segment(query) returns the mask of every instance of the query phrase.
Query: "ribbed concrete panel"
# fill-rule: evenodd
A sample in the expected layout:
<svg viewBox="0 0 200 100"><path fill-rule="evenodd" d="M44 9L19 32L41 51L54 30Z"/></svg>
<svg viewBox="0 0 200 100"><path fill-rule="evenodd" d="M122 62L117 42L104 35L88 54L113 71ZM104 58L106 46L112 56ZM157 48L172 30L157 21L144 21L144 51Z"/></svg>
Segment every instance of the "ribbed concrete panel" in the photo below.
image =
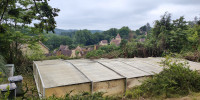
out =
<svg viewBox="0 0 200 100"><path fill-rule="evenodd" d="M137 85L140 85L142 81L155 73L160 73L163 69L160 63L165 58L156 58L151 57L147 58L134 58L128 59L124 58L112 59L102 59L90 60L86 59L70 60L65 60L59 59L55 60L35 61L33 63L33 73L38 91L39 94L42 94L39 96L48 97L54 94L59 97L64 95L72 90L73 90L72 95L79 93L83 91L94 93L95 92L105 92L105 96L106 95L118 94ZM190 66L190 69L200 71L200 63L188 61ZM179 62L184 62L188 60L180 60L179 58ZM177 59L172 59L178 63Z"/></svg>
<svg viewBox="0 0 200 100"><path fill-rule="evenodd" d="M98 62L110 68L111 69L112 69L117 72L126 77L126 78L130 78L139 77L147 76L151 75L151 74L137 68L131 66L127 64L117 61L112 60L108 60L104 59L106 60L97 60Z"/></svg>
<svg viewBox="0 0 200 100"><path fill-rule="evenodd" d="M133 67L137 68L146 72L151 73L151 75L154 75L154 73L158 73L162 71L162 67L148 63L144 63L146 62L140 59L135 58L133 59L124 59L119 61L127 64ZM144 59L146 59L145 57Z"/></svg>
<svg viewBox="0 0 200 100"><path fill-rule="evenodd" d="M38 69L40 72L41 76L41 80L42 80L44 84L44 88L48 88L53 87L67 85L83 83L90 82L87 78L69 63L61 60L53 60L49 61L50 60L46 61L36 61L35 64L39 65L38 68Z"/></svg>
<svg viewBox="0 0 200 100"><path fill-rule="evenodd" d="M75 66L88 77L91 81L96 82L104 81L108 80L112 80L124 78L124 77L121 76L109 69L95 61L87 60L66 60L66 61L71 63Z"/></svg>

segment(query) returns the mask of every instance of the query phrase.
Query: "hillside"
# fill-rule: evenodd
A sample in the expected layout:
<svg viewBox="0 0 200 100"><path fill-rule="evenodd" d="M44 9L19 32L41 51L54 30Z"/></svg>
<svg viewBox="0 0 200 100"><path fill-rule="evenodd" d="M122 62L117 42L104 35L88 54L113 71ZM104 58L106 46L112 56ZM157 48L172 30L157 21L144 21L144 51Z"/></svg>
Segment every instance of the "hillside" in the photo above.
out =
<svg viewBox="0 0 200 100"><path fill-rule="evenodd" d="M62 33L68 33L78 31L78 29L68 29L64 30L66 29L60 29L56 28L54 29L55 33L60 35ZM100 32L100 33L104 31L101 30L88 30L92 33Z"/></svg>

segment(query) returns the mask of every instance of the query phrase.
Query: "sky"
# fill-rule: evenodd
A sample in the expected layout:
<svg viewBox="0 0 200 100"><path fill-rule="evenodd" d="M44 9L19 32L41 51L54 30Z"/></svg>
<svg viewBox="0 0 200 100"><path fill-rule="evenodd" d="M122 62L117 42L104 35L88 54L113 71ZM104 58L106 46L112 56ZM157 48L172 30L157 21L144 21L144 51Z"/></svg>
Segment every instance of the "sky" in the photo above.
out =
<svg viewBox="0 0 200 100"><path fill-rule="evenodd" d="M118 29L124 26L128 26L130 29L135 30L146 24L148 22L152 27L154 24L155 20L159 20L162 15L166 12L170 12L172 16L172 20L178 19L180 16L184 16L186 21L191 20L193 20L195 16L200 17L200 0L52 0L48 3L54 8L58 8L61 10L58 14L60 15L55 18L55 19L57 23L57 28L62 29L79 29L100 30L107 30L111 28L118 28Z"/></svg>

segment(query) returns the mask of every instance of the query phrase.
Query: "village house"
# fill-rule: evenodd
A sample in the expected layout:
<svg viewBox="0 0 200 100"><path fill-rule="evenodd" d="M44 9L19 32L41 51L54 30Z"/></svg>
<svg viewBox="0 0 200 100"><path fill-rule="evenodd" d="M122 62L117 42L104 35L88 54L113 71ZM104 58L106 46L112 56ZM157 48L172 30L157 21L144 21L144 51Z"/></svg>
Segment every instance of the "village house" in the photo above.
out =
<svg viewBox="0 0 200 100"><path fill-rule="evenodd" d="M22 52L23 52L24 55L29 55L33 54L34 50L29 48L28 46L30 45L26 44L22 44L20 47ZM37 41L37 44L35 45L37 45L39 50L44 54L49 54L49 48L44 45L40 40L38 43Z"/></svg>
<svg viewBox="0 0 200 100"><path fill-rule="evenodd" d="M110 42L110 44L115 44L113 45L119 46L121 42L122 39L121 38L119 34L119 32L116 37L115 36L115 40L114 37Z"/></svg>
<svg viewBox="0 0 200 100"><path fill-rule="evenodd" d="M108 41L107 40L103 40L99 42L99 45L104 46L104 45L108 45Z"/></svg>
<svg viewBox="0 0 200 100"><path fill-rule="evenodd" d="M145 38L141 38L140 40L139 38L139 42L144 42L145 40Z"/></svg>
<svg viewBox="0 0 200 100"><path fill-rule="evenodd" d="M62 55L70 57L72 53L72 50L69 50L68 46L66 45L60 45L59 49L55 52L57 56Z"/></svg>
<svg viewBox="0 0 200 100"><path fill-rule="evenodd" d="M83 49L79 46L77 46L76 49L72 50L72 53L70 57L72 58L77 57L81 57L81 53L80 53L82 50Z"/></svg>

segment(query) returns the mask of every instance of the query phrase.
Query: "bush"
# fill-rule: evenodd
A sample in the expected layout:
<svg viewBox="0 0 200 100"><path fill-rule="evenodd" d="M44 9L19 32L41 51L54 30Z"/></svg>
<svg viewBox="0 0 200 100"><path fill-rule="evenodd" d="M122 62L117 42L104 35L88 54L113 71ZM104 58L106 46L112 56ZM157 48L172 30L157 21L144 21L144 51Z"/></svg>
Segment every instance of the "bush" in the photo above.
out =
<svg viewBox="0 0 200 100"><path fill-rule="evenodd" d="M193 61L200 62L200 51L196 51L192 52L189 52L182 54L184 56L182 57L188 60Z"/></svg>
<svg viewBox="0 0 200 100"><path fill-rule="evenodd" d="M115 97L103 97L103 94L105 94L101 92L93 93L93 94L86 92L82 92L84 93L80 93L76 95L70 96L70 93L68 93L63 97L58 97L52 96L45 99L43 100L114 100L115 99L116 100Z"/></svg>
<svg viewBox="0 0 200 100"><path fill-rule="evenodd" d="M101 58L101 56L106 52L103 50L95 50L91 51L86 54L86 58Z"/></svg>
<svg viewBox="0 0 200 100"><path fill-rule="evenodd" d="M121 54L120 50L117 50L110 52L102 55L101 57L103 58L107 58L111 59L112 58L116 58L121 56Z"/></svg>
<svg viewBox="0 0 200 100"><path fill-rule="evenodd" d="M171 97L178 96L187 95L191 92L199 92L200 90L200 74L196 71L194 71L190 70L186 63L181 63L177 61L172 61L171 59L167 59L163 62L164 66L165 66L163 71L158 74L154 75L153 77L146 80L139 86L134 89L130 90L131 91L126 92L126 97L133 98L137 98L137 96L150 97L162 97L166 98L167 97Z"/></svg>
<svg viewBox="0 0 200 100"><path fill-rule="evenodd" d="M107 53L117 50L120 50L118 49L120 48L115 45L106 45L108 46L104 46L100 47L100 50L102 50L106 52Z"/></svg>

